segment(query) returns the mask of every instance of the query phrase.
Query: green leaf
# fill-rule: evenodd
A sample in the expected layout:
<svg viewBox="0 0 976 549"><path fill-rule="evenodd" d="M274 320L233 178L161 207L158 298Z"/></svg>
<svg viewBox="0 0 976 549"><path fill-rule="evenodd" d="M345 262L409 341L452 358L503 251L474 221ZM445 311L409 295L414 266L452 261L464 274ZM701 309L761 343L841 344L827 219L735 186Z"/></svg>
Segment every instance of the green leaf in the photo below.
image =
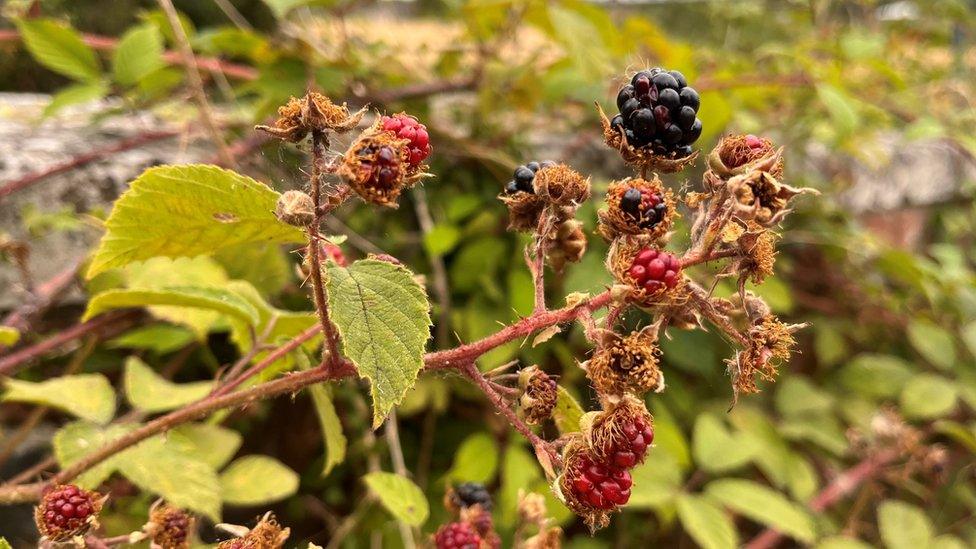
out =
<svg viewBox="0 0 976 549"><path fill-rule="evenodd" d="M721 509L703 497L686 494L680 494L677 500L677 510L678 516L684 529L698 545L704 549L735 549L738 545L738 535L734 524L728 515Z"/></svg>
<svg viewBox="0 0 976 549"><path fill-rule="evenodd" d="M214 468L204 461L182 450L180 441L168 440L163 434L146 440L118 455L119 472L144 491L159 495L176 507L182 507L199 513L218 523L220 516L220 483Z"/></svg>
<svg viewBox="0 0 976 549"><path fill-rule="evenodd" d="M742 441L740 437L734 437L720 420L712 414L704 413L697 417L694 427L692 451L696 462L703 470L711 472L723 472L735 469L748 463L753 454L753 446Z"/></svg>
<svg viewBox="0 0 976 549"><path fill-rule="evenodd" d="M866 395L881 397L890 397L898 394L912 374L908 364L896 357L887 355L875 354L863 354L857 356L842 369L840 375L841 382L848 388Z"/></svg>
<svg viewBox="0 0 976 549"><path fill-rule="evenodd" d="M138 426L134 424L111 425L103 428L93 423L86 421L76 421L67 424L56 432L52 440L54 454L59 466L63 469L72 465L90 453L127 433ZM79 476L74 482L87 489L95 488L107 479L118 468L118 454L103 461Z"/></svg>
<svg viewBox="0 0 976 549"><path fill-rule="evenodd" d="M12 549L10 543L4 537L0 537L0 549Z"/></svg>
<svg viewBox="0 0 976 549"><path fill-rule="evenodd" d="M680 491L682 479L681 469L676 460L668 453L651 451L648 455L644 463L631 470L633 481L631 496L626 508L631 509L660 507L670 502Z"/></svg>
<svg viewBox="0 0 976 549"><path fill-rule="evenodd" d="M249 302L258 311L260 322L252 329L247 323L231 320L231 337L241 353L246 353L254 345L252 332L259 334L268 333L267 341L273 343L282 343L300 334L318 322L315 312L294 312L275 308L268 304L252 284L239 280L235 280L227 283L227 289L236 293ZM257 381L269 378L292 366L297 353L291 353L276 361L273 366L268 368ZM315 350L321 343L321 335L316 335L300 347L310 352ZM262 360L269 352L263 351L254 356L254 360ZM273 326L268 326L273 322Z"/></svg>
<svg viewBox="0 0 976 549"><path fill-rule="evenodd" d="M248 301L231 291L213 288L186 286L188 287L170 287L156 290L146 289L133 289L111 290L98 294L89 301L83 320L89 319L106 311L121 308L155 306L177 306L212 310L235 317L251 325L258 324L258 312Z"/></svg>
<svg viewBox="0 0 976 549"><path fill-rule="evenodd" d="M194 334L185 328L168 324L153 324L128 331L123 335L108 341L106 347L116 349L120 348L127 349L149 350L159 354L167 354L180 349L193 342Z"/></svg>
<svg viewBox="0 0 976 549"><path fill-rule="evenodd" d="M251 242L304 242L304 234L298 229L277 221L273 213L279 195L267 186L241 174L208 165L183 165L151 167L130 184L130 188L116 201L106 224L107 231L94 255L86 275L89 279L108 269L158 256L173 257L190 257L212 253L221 248Z"/></svg>
<svg viewBox="0 0 976 549"><path fill-rule="evenodd" d="M309 389L323 435L325 447L325 453L322 476L328 475L335 466L343 462L346 454L347 440L343 432L341 421L337 414L332 398L332 389L328 384L314 384Z"/></svg>
<svg viewBox="0 0 976 549"><path fill-rule="evenodd" d="M299 485L299 478L296 473L276 459L268 456L252 455L242 457L234 461L221 473L220 478L222 498L225 503L233 505L255 506L279 501L296 493Z"/></svg>
<svg viewBox="0 0 976 549"><path fill-rule="evenodd" d="M552 417L559 432L562 435L572 432L580 431L580 420L584 413L584 410L577 400L562 386L558 386L556 403L552 413Z"/></svg>
<svg viewBox="0 0 976 549"><path fill-rule="evenodd" d="M941 417L947 415L956 407L957 395L956 386L950 381L940 376L927 373L922 373L914 377L906 383L901 393L900 401L902 410L908 418L929 419Z"/></svg>
<svg viewBox="0 0 976 549"><path fill-rule="evenodd" d="M131 29L125 33L119 41L113 56L113 71L116 81L124 85L131 85L166 65L161 56L164 48L162 36L154 25L148 24Z"/></svg>
<svg viewBox="0 0 976 549"><path fill-rule="evenodd" d="M720 479L709 484L705 490L706 494L717 500L730 509L742 514L751 519L771 527L804 543L811 543L816 537L813 520L803 507L788 500L785 496L765 486L751 481L739 479Z"/></svg>
<svg viewBox="0 0 976 549"><path fill-rule="evenodd" d="M826 84L821 84L816 87L819 98L826 108L829 114L834 121L838 128L843 133L850 133L857 127L859 120L858 114L851 105L851 100L845 93L833 86Z"/></svg>
<svg viewBox="0 0 976 549"><path fill-rule="evenodd" d="M4 326L0 326L0 345L7 346L14 346L20 338L20 332L14 328Z"/></svg>
<svg viewBox="0 0 976 549"><path fill-rule="evenodd" d="M446 225L442 224L436 226L429 232L424 235L424 245L428 253L432 256L441 256L453 250L461 236L461 232L455 225Z"/></svg>
<svg viewBox="0 0 976 549"><path fill-rule="evenodd" d="M961 328L961 338L966 347L969 351L971 355L976 356L976 321L972 321Z"/></svg>
<svg viewBox="0 0 976 549"><path fill-rule="evenodd" d="M501 486L498 494L497 515L499 524L508 527L514 526L517 518L517 505L519 492L523 491L535 481L542 479L542 473L536 457L532 454L521 444L510 444L503 453L501 470L500 474Z"/></svg>
<svg viewBox="0 0 976 549"><path fill-rule="evenodd" d="M3 396L3 401L25 402L42 405L58 409L84 419L99 423L106 423L114 416L116 405L115 393L106 377L100 374L80 374L49 379L41 382L34 382L12 379L6 381L6 390Z"/></svg>
<svg viewBox="0 0 976 549"><path fill-rule="evenodd" d="M816 549L871 549L872 546L855 538L836 536L824 539L823 539L819 544L817 544Z"/></svg>
<svg viewBox="0 0 976 549"><path fill-rule="evenodd" d="M455 454L453 465L447 475L452 481L465 482L477 482L483 484L488 484L495 474L498 466L498 449L493 437L487 433L476 433L467 437L461 444Z"/></svg>
<svg viewBox="0 0 976 549"><path fill-rule="evenodd" d="M22 19L16 21L25 46L32 56L42 65L60 74L76 80L92 81L101 77L101 67L94 50L83 42L80 35L73 29L49 19Z"/></svg>
<svg viewBox="0 0 976 549"><path fill-rule="evenodd" d="M929 363L943 370L950 369L956 361L956 353L953 335L939 326L927 320L913 320L908 327L908 338L912 345Z"/></svg>
<svg viewBox="0 0 976 549"><path fill-rule="evenodd" d="M275 244L246 244L221 249L214 254L214 258L224 269L229 278L249 282L265 297L277 295L291 280L293 266L286 258L279 245Z"/></svg>
<svg viewBox="0 0 976 549"><path fill-rule="evenodd" d="M423 366L423 357L426 343L430 336L430 306L425 292L406 268L383 261L369 259L357 261L348 267L342 267L330 262L327 272L328 299L333 321L337 327L342 340L344 352L356 366L360 377L370 380L374 411L373 428L379 426L388 412L401 401L409 388L415 383L418 373Z"/></svg>
<svg viewBox="0 0 976 549"><path fill-rule="evenodd" d="M410 480L402 476L386 472L373 472L363 477L364 481L386 510L398 520L408 525L418 527L424 524L429 514L428 502L420 488Z"/></svg>
<svg viewBox="0 0 976 549"><path fill-rule="evenodd" d="M178 445L181 451L202 461L216 470L222 467L228 463L240 447L243 439L242 435L235 430L208 423L189 423L177 427L168 433L168 442Z"/></svg>
<svg viewBox="0 0 976 549"><path fill-rule="evenodd" d="M62 89L52 97L51 101L46 106L42 114L43 117L52 116L62 109L69 106L98 100L103 98L109 91L108 85L102 81L99 80L95 81L72 84Z"/></svg>
<svg viewBox="0 0 976 549"><path fill-rule="evenodd" d="M132 356L126 359L124 377L124 389L128 400L135 408L149 413L173 410L200 399L208 395L214 386L212 381L204 381L181 384L174 383L155 373L152 369L137 357Z"/></svg>
<svg viewBox="0 0 976 549"><path fill-rule="evenodd" d="M928 547L933 537L932 525L923 510L913 505L897 500L888 500L881 503L878 507L878 524L882 540L887 549L916 549Z"/></svg>

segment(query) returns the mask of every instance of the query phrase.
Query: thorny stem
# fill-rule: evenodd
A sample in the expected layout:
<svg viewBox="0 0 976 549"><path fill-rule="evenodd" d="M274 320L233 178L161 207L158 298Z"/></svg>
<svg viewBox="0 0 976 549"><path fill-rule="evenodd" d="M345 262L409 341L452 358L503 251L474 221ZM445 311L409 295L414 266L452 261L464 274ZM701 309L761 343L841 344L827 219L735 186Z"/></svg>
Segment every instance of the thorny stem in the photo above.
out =
<svg viewBox="0 0 976 549"><path fill-rule="evenodd" d="M329 352L329 364L334 368L338 366L340 358L338 347L338 339L329 317L328 306L321 274L321 267L322 263L319 230L321 225L323 213L320 208L321 204L321 179L326 170L326 163L325 154L328 147L328 138L321 130L312 130L312 169L310 177L310 194L313 203L314 213L312 224L308 228L310 256L312 260L310 270L313 289L314 302L319 319L326 341L325 349Z"/></svg>
<svg viewBox="0 0 976 549"><path fill-rule="evenodd" d="M895 451L887 451L868 456L858 464L843 472L810 501L809 506L812 511L820 513L828 509L851 493L862 484L878 475L884 468L898 459L899 453ZM747 549L772 549L783 539L784 535L775 529L767 529L743 546Z"/></svg>
<svg viewBox="0 0 976 549"><path fill-rule="evenodd" d="M260 373L272 364L320 333L321 329L320 325L314 325L272 352L259 362L244 372L239 376L230 380L214 392L212 396L221 396L229 393L239 386L244 382Z"/></svg>
<svg viewBox="0 0 976 549"><path fill-rule="evenodd" d="M200 115L211 137L217 146L223 163L229 166L234 166L235 162L222 135L206 96L199 70L191 47L178 14L171 0L158 0L159 5L166 15L184 63L186 75L195 100L200 111Z"/></svg>
<svg viewBox="0 0 976 549"><path fill-rule="evenodd" d="M680 259L682 268L720 259L737 256L738 251L734 249L727 249L725 250L714 251L708 254L703 253L699 251L690 252Z"/></svg>
<svg viewBox="0 0 976 549"><path fill-rule="evenodd" d="M509 423L531 443L537 453L545 452L549 455L551 463L558 463L560 458L558 454L552 445L535 434L518 416L510 407L503 397L497 393L492 385L472 361L465 365L461 370L468 378L478 386L497 410L506 417Z"/></svg>

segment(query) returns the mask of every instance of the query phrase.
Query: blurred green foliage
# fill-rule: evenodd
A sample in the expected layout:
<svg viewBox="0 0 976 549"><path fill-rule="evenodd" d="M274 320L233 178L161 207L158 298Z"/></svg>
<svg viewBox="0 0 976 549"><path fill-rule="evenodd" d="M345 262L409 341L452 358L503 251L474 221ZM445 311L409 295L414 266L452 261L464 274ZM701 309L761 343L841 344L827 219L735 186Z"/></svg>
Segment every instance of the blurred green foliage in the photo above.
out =
<svg viewBox="0 0 976 549"><path fill-rule="evenodd" d="M439 500L450 482L475 481L487 483L496 497L495 518L506 541L512 535L519 489L548 494L550 513L563 524L568 547L736 547L769 526L807 546L976 547L974 461L976 446L976 310L973 181L962 181L951 201L921 209L921 240L899 246L845 206L840 194L856 183L852 165L885 166L890 160L881 141L895 135L905 147L934 139L971 162L975 153L976 28L972 2L793 1L683 2L607 5L573 1L445 0L409 4L336 1L269 0L233 3L254 28L231 25L214 3L180 2L194 50L255 69L255 79L217 80L209 95L240 136L309 85L355 105L373 98L376 109L414 113L432 129L434 178L393 212L346 205L330 230L351 235L342 248L352 257L383 250L425 275L434 306L438 349L485 336L532 310L532 284L521 257L525 238L505 232L505 211L495 197L514 165L541 156L554 157L592 174L597 197L611 179L629 175L612 151L602 148L593 100L610 107L618 83L633 69L651 64L681 70L702 93L705 153L728 131L767 135L786 147L788 183L820 189L820 199L804 199L783 232L776 278L756 288L787 321L811 324L799 335L802 353L784 367L778 382L730 407L731 391L722 360L732 354L731 344L714 333L671 330L663 343L667 390L648 399L655 416L656 448L636 472L632 504L592 539L550 493L530 449L496 417L472 388L448 375L424 375L398 411L404 458L431 507L422 531L432 532L448 518ZM360 504L371 459L390 469L385 443L369 434L370 415L362 386L346 381L315 406L335 406L348 440L347 457L325 477L314 411L300 400L298 412L274 403L225 419L244 439L244 451L274 455L274 463L235 460L216 481L235 486L223 519L245 522L271 502L298 541L325 542L337 517L358 517L344 546L361 547L378 534L389 548L401 543L395 523L381 506ZM23 19L17 24L37 63L70 81L58 89L51 111L77 101L112 95L126 109L152 109L161 115L188 118L183 70L162 62L160 51L174 48L172 35L153 2L41 2L51 20ZM217 364L233 361L225 322L167 318L205 338L162 324L133 331L96 350L84 369L121 377L125 355L135 353L156 370L185 353L180 381L210 379ZM220 286L233 279L250 282L258 299L285 310L309 310L288 250L267 246L218 255L200 268L173 270ZM537 346L510 344L491 352L479 363L484 370L518 358L560 375L560 384L588 406L593 395L576 363L590 350L578 328ZM882 430L904 422L919 438L895 464L822 513L808 505L838 474L878 448ZM586 259L550 280L551 304L572 291L597 292L610 282L601 261L606 247L592 235ZM300 157L283 145L268 144L264 158L247 168L256 178L296 188L303 179ZM125 492L113 498L106 530L117 535L144 521L150 498ZM239 486L241 471L263 466L275 474L259 474L268 483L295 470L301 477L292 489L269 494ZM122 37L114 52L95 53L57 18L80 30ZM391 94L418 83L471 79L475 85L406 97ZM107 273L90 291L129 285L137 273ZM74 225L54 213L44 230L71 231ZM702 167L669 182L694 187ZM593 235L595 208L587 205L579 214ZM448 294L437 289L440 264L447 274ZM433 224L427 231L420 220L427 208ZM634 313L626 320L635 326L646 320ZM734 288L722 283L716 293L730 295ZM930 460L908 459L913 448Z"/></svg>

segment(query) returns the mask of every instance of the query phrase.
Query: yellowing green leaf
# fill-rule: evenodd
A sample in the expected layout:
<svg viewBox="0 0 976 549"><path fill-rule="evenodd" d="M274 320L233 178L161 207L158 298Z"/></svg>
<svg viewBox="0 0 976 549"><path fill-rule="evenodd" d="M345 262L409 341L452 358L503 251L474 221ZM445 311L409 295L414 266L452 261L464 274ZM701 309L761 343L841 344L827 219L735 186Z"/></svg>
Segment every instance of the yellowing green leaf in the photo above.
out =
<svg viewBox="0 0 976 549"><path fill-rule="evenodd" d="M261 505L281 500L293 495L298 490L299 478L296 473L276 459L268 456L252 455L242 457L234 461L220 474L220 479L222 498L225 503L233 505Z"/></svg>
<svg viewBox="0 0 976 549"><path fill-rule="evenodd" d="M331 263L328 268L328 297L332 319L338 328L345 353L356 366L360 377L370 380L374 414L373 427L379 426L390 409L401 401L409 388L415 383L418 373L423 366L423 355L430 332L429 303L424 289L414 280L410 271L401 266L381 260L358 260L347 268Z"/></svg>
<svg viewBox="0 0 976 549"><path fill-rule="evenodd" d="M14 328L4 326L0 326L0 345L7 346L11 346L17 343L20 338L20 332Z"/></svg>
<svg viewBox="0 0 976 549"><path fill-rule="evenodd" d="M342 424L334 406L331 387L325 384L316 384L309 388L321 429L325 446L325 455L322 476L328 475L335 466L343 462L346 454L347 440L343 433Z"/></svg>
<svg viewBox="0 0 976 549"><path fill-rule="evenodd" d="M672 501L679 492L681 487L682 477L681 469L675 459L669 454L665 452L651 451L643 464L639 465L631 471L633 482L631 496L627 506L628 509L650 508L659 507Z"/></svg>
<svg viewBox="0 0 976 549"><path fill-rule="evenodd" d="M207 396L213 388L213 381L204 381L181 384L174 383L155 373L151 368L138 358L133 356L128 358L125 363L124 386L126 395L130 403L136 408L146 412L160 412L178 408Z"/></svg>
<svg viewBox="0 0 976 549"><path fill-rule="evenodd" d="M101 99L109 92L109 88L107 84L99 79L94 81L73 84L65 87L52 96L51 101L46 105L42 115L45 117L52 116L62 109L69 106Z"/></svg>
<svg viewBox="0 0 976 549"><path fill-rule="evenodd" d="M194 339L193 333L183 327L160 323L141 327L131 330L120 336L108 341L106 346L110 348L149 350L161 354L167 354L182 348L191 343Z"/></svg>
<svg viewBox="0 0 976 549"><path fill-rule="evenodd" d="M220 289L188 286L186 287L170 287L156 290L138 289L110 290L99 294L90 300L83 318L86 320L112 309L135 307L160 306L174 306L207 309L235 317L251 325L258 324L258 313L250 303L233 292Z"/></svg>
<svg viewBox="0 0 976 549"><path fill-rule="evenodd" d="M730 509L742 514L751 519L776 529L804 543L811 543L816 536L812 519L804 508L788 499L784 495L758 483L746 480L729 478L717 480L709 484L705 491L707 495L720 502Z"/></svg>
<svg viewBox="0 0 976 549"><path fill-rule="evenodd" d="M249 242L303 242L305 237L301 231L278 221L273 213L279 194L265 185L241 174L208 165L156 166L147 170L132 182L129 189L116 201L106 224L107 231L94 255L86 276L90 278L105 270L158 256L173 257L190 257L212 253L221 248Z"/></svg>
<svg viewBox="0 0 976 549"><path fill-rule="evenodd" d="M83 42L80 35L73 29L50 19L23 19L16 22L26 48L39 63L60 74L77 80L88 81L98 79L101 74L101 68L94 50Z"/></svg>
<svg viewBox="0 0 976 549"><path fill-rule="evenodd" d="M725 512L703 497L686 494L681 494L677 500L677 513L683 527L695 542L704 549L735 549L738 545L738 535L733 522Z"/></svg>
<svg viewBox="0 0 976 549"><path fill-rule="evenodd" d="M947 415L955 408L957 399L957 388L951 381L938 375L923 373L917 375L907 382L902 390L900 400L901 408L905 415L912 418L931 419Z"/></svg>
<svg viewBox="0 0 976 549"><path fill-rule="evenodd" d="M172 505L200 513L215 522L220 520L220 486L215 469L197 457L183 451L178 441L171 441L161 435L146 440L118 455L118 470L127 478L144 491L159 495Z"/></svg>
<svg viewBox="0 0 976 549"><path fill-rule="evenodd" d="M178 444L181 451L195 457L206 463L216 470L227 464L241 446L243 436L235 430L208 423L192 423L179 426L170 431L167 436L168 442Z"/></svg>
<svg viewBox="0 0 976 549"><path fill-rule="evenodd" d="M556 403L552 413L552 417L559 432L562 435L572 432L576 432L580 430L580 419L583 415L584 411L582 407L574 397L562 386L558 386Z"/></svg>
<svg viewBox="0 0 976 549"><path fill-rule="evenodd" d="M10 543L4 537L0 537L0 549L12 549Z"/></svg>
<svg viewBox="0 0 976 549"><path fill-rule="evenodd" d="M850 133L856 128L859 122L859 117L857 113L851 105L852 101L849 96L837 88L827 84L821 84L816 87L819 98L824 105L840 131L844 133Z"/></svg>
<svg viewBox="0 0 976 549"><path fill-rule="evenodd" d="M452 480L460 482L475 482L486 484L494 477L498 463L498 449L493 437L487 433L476 433L467 437L461 444L455 454L453 465L447 476Z"/></svg>
<svg viewBox="0 0 976 549"><path fill-rule="evenodd" d="M9 379L5 382L6 390L3 395L3 401L25 402L47 406L61 410L80 418L99 423L106 423L114 416L116 405L115 394L108 380L102 374L80 374L49 379L41 382L32 382L13 379Z"/></svg>
<svg viewBox="0 0 976 549"><path fill-rule="evenodd" d="M55 458L62 469L71 465L97 449L120 437L135 428L136 424L124 424L102 427L87 421L76 421L67 424L54 435L52 442ZM75 479L75 483L87 489L95 488L103 482L117 469L118 454L103 461Z"/></svg>
<svg viewBox="0 0 976 549"><path fill-rule="evenodd" d="M113 55L113 70L116 81L124 85L132 85L165 65L162 58L163 48L163 39L155 25L143 25L132 29L126 32L119 41Z"/></svg>
<svg viewBox="0 0 976 549"><path fill-rule="evenodd" d="M236 293L249 302L258 311L259 321L254 327L253 333L268 334L267 342L272 344L284 342L296 336L318 322L314 312L299 312L277 309L268 304L261 296L257 289L249 283L241 280L234 280L227 284L227 289ZM247 352L253 346L252 331L245 322L231 320L231 338L242 353ZM262 380L277 375L284 369L290 368L293 362L291 353L278 361L264 372ZM312 351L321 343L321 336L317 335L301 346L305 351ZM255 356L255 360L261 360L268 353L263 351Z"/></svg>
<svg viewBox="0 0 976 549"><path fill-rule="evenodd" d="M886 500L877 507L878 523L882 541L887 549L915 549L928 547L933 537L932 523L921 508L898 500Z"/></svg>
<svg viewBox="0 0 976 549"><path fill-rule="evenodd" d="M722 472L731 470L747 464L753 455L753 446L732 435L721 421L712 414L700 414L696 420L693 433L693 453L696 462L703 470L713 472Z"/></svg>
<svg viewBox="0 0 976 549"><path fill-rule="evenodd" d="M908 327L908 338L913 347L930 363L943 370L951 368L956 360L955 340L954 336L941 327L930 321L922 320L913 320Z"/></svg>
<svg viewBox="0 0 976 549"><path fill-rule="evenodd" d="M430 514L428 503L423 493L417 485L407 478L396 474L385 472L375 472L362 477L365 483L387 511L398 520L410 526L422 526Z"/></svg>

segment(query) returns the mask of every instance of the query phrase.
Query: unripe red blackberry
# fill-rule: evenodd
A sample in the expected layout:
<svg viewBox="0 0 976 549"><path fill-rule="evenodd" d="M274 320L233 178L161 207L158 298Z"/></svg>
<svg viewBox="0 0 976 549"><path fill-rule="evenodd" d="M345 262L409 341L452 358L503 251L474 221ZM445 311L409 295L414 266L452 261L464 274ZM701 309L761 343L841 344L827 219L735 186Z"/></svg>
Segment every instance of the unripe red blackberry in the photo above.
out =
<svg viewBox="0 0 976 549"><path fill-rule="evenodd" d="M592 424L587 426L592 447L596 458L619 468L629 469L644 461L648 450L654 439L652 418L641 401L632 397L626 397L610 409L593 415Z"/></svg>
<svg viewBox="0 0 976 549"><path fill-rule="evenodd" d="M409 166L414 167L419 166L430 154L432 150L429 140L429 136L426 126L421 124L415 117L402 113L389 116L382 116L381 121L381 129L394 133L399 139L405 139L409 141Z"/></svg>
<svg viewBox="0 0 976 549"><path fill-rule="evenodd" d="M97 516L102 506L102 496L96 492L84 490L74 485L59 485L47 492L43 497L40 503L35 509L35 521L39 531L47 539L53 541L64 541L76 536L83 536L97 524Z"/></svg>
<svg viewBox="0 0 976 549"><path fill-rule="evenodd" d="M150 514L150 521L145 529L149 534L155 547L166 549L185 549L189 547L190 535L194 525L193 517L183 510L165 505L154 507Z"/></svg>
<svg viewBox="0 0 976 549"><path fill-rule="evenodd" d="M481 543L481 538L472 526L465 522L455 522L441 526L435 534L435 544L437 549L478 549Z"/></svg>
<svg viewBox="0 0 976 549"><path fill-rule="evenodd" d="M658 67L638 72L633 76L630 83L619 90L616 101L621 114L614 116L610 124L612 128L622 128L628 145L639 148L648 148L655 153L673 158L684 158L692 153L691 145L701 136L702 124L697 115L701 99L695 89L688 87L686 78L678 71L667 71Z"/></svg>
<svg viewBox="0 0 976 549"><path fill-rule="evenodd" d="M330 242L323 242L321 248L323 252L323 258L334 262L341 266L348 266L348 261L341 248L337 245Z"/></svg>
<svg viewBox="0 0 976 549"><path fill-rule="evenodd" d="M573 459L567 463L562 483L563 494L581 507L602 511L608 511L627 503L630 497L632 481L630 473L624 469L608 464L598 463L590 452L580 452L573 455Z"/></svg>
<svg viewBox="0 0 976 549"><path fill-rule="evenodd" d="M644 248L635 256L627 273L634 285L648 294L655 294L665 290L674 288L680 280L681 274L681 264L677 257L667 252L651 248Z"/></svg>

